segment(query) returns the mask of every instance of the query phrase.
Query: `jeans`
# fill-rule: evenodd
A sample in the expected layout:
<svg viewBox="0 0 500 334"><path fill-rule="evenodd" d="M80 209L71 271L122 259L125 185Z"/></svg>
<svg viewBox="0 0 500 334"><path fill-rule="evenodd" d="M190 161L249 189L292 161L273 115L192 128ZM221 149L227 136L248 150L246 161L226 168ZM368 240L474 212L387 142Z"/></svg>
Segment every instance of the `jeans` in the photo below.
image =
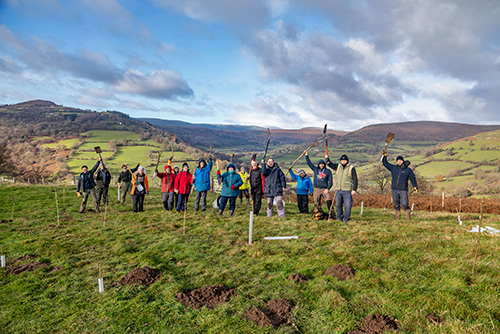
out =
<svg viewBox="0 0 500 334"><path fill-rule="evenodd" d="M220 201L219 211L224 211L225 208L228 201L229 199L229 208L230 212L233 212L235 210L236 200L237 197L235 196L227 197L229 196L221 196Z"/></svg>
<svg viewBox="0 0 500 334"><path fill-rule="evenodd" d="M393 205L395 210L400 210L401 206L404 210L408 210L410 209L409 205L408 192L405 190L398 190L392 189L392 195Z"/></svg>
<svg viewBox="0 0 500 334"><path fill-rule="evenodd" d="M340 220L346 222L350 220L352 204L352 202L353 204L351 191L339 190L337 190L335 198L336 202L337 214L337 220Z"/></svg>
<svg viewBox="0 0 500 334"><path fill-rule="evenodd" d="M189 197L189 193L187 194L183 194L179 193L178 196L178 200L177 204L176 211L184 211L182 210L187 209L187 202ZM186 204L186 208L185 209L185 204Z"/></svg>

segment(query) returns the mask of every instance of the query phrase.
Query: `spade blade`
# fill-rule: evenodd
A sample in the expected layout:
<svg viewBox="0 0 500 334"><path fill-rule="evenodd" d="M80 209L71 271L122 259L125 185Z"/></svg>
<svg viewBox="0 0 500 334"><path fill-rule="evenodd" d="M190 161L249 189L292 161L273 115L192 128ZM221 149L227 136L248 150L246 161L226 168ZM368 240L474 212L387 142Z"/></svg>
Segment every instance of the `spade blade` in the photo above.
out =
<svg viewBox="0 0 500 334"><path fill-rule="evenodd" d="M395 136L394 133L388 133L386 137L385 142L389 144L390 142L391 144Z"/></svg>

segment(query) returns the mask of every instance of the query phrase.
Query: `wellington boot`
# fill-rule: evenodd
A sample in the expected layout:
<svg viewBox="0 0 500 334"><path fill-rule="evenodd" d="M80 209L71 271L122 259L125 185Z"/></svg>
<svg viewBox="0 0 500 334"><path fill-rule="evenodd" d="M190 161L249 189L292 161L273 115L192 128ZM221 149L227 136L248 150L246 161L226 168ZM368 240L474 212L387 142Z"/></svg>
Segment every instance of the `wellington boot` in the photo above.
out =
<svg viewBox="0 0 500 334"><path fill-rule="evenodd" d="M406 217L407 221L410 221L411 219L411 210L405 210Z"/></svg>
<svg viewBox="0 0 500 334"><path fill-rule="evenodd" d="M400 210L395 210L395 219L398 220L400 219L401 215Z"/></svg>

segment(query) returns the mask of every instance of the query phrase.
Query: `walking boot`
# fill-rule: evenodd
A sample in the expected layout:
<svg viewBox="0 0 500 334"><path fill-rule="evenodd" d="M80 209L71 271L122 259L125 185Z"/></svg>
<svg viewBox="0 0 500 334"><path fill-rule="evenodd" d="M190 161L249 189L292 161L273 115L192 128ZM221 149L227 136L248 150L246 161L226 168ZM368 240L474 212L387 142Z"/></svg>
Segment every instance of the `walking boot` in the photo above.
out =
<svg viewBox="0 0 500 334"><path fill-rule="evenodd" d="M405 210L406 217L407 221L410 221L411 219L411 210Z"/></svg>
<svg viewBox="0 0 500 334"><path fill-rule="evenodd" d="M398 220L399 220L401 215L400 210L396 210L395 208L395 219Z"/></svg>
<svg viewBox="0 0 500 334"><path fill-rule="evenodd" d="M221 216L223 212L223 210L219 210L218 216Z"/></svg>
<svg viewBox="0 0 500 334"><path fill-rule="evenodd" d="M230 210L229 213L230 216L232 216L234 212L234 210Z"/></svg>
<svg viewBox="0 0 500 334"><path fill-rule="evenodd" d="M247 200L247 206L250 206L251 204L249 198L245 199Z"/></svg>

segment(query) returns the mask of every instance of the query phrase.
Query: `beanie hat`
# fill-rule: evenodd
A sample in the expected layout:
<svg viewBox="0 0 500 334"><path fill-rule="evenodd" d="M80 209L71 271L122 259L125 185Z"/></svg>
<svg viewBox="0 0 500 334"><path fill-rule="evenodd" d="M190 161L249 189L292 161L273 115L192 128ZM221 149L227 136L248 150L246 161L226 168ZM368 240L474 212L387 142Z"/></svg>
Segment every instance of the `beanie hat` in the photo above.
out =
<svg viewBox="0 0 500 334"><path fill-rule="evenodd" d="M120 167L122 168L126 167L125 168L128 166L124 164Z"/></svg>
<svg viewBox="0 0 500 334"><path fill-rule="evenodd" d="M399 160L405 161L404 160L403 156L399 155L398 157L397 155L396 161Z"/></svg>
<svg viewBox="0 0 500 334"><path fill-rule="evenodd" d="M343 154L340 158L340 160L345 160L349 162L349 159L347 155Z"/></svg>
<svg viewBox="0 0 500 334"><path fill-rule="evenodd" d="M178 165L174 165L173 169L177 168L178 169L179 169Z"/></svg>
<svg viewBox="0 0 500 334"><path fill-rule="evenodd" d="M184 162L182 166L183 169L186 165L187 166L189 170L189 164L188 166L187 162Z"/></svg>
<svg viewBox="0 0 500 334"><path fill-rule="evenodd" d="M164 170L167 171L167 168L171 168L169 169L172 170L172 168L170 164L168 164L164 166Z"/></svg>
<svg viewBox="0 0 500 334"><path fill-rule="evenodd" d="M300 170L299 173L299 175L303 173L307 175L305 171L304 170Z"/></svg>
<svg viewBox="0 0 500 334"><path fill-rule="evenodd" d="M83 165L81 168L81 169L85 168L89 168L88 167L87 165Z"/></svg>

